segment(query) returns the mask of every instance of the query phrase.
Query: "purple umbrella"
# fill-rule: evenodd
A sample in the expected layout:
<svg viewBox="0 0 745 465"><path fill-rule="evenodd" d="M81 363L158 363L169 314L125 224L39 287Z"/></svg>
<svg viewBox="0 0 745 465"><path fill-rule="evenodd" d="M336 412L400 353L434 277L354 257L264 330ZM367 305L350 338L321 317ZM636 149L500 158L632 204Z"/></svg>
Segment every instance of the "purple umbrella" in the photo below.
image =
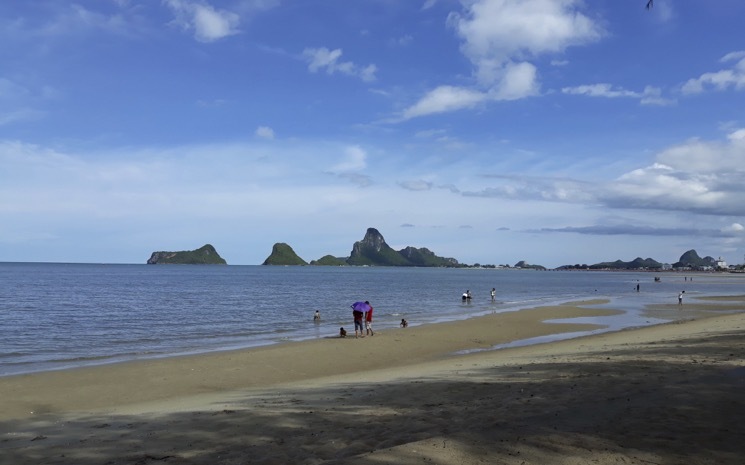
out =
<svg viewBox="0 0 745 465"><path fill-rule="evenodd" d="M369 311L371 309L371 305L369 303L361 301L357 301L351 305L351 308L356 311L365 312Z"/></svg>

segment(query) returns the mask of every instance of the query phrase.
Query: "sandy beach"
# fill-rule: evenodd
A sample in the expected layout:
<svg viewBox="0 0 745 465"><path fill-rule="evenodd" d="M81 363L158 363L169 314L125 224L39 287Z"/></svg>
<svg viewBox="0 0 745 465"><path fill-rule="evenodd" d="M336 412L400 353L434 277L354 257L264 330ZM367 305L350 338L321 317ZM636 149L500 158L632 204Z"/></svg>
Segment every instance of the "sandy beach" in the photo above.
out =
<svg viewBox="0 0 745 465"><path fill-rule="evenodd" d="M587 308L591 301L480 317L468 320L383 331L361 339L335 337L245 350L132 362L0 378L0 456L7 464L362 464L738 464L745 462L745 298L726 298L713 304L703 300L648 308L650 318L685 311L684 321L529 346L487 351L495 345L538 336L592 329L591 325L542 323L546 320L609 314L613 311Z"/></svg>

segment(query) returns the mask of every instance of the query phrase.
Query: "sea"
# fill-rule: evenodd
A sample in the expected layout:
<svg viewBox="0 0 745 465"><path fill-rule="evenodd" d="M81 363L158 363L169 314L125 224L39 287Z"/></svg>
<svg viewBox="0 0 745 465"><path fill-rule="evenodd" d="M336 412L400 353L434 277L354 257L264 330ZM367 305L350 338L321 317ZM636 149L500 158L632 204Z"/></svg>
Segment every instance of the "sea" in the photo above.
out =
<svg viewBox="0 0 745 465"><path fill-rule="evenodd" d="M623 310L622 315L575 320L604 326L596 331L609 331L668 322L643 315L644 305L652 303L677 303L678 292L685 290L686 301L701 295L745 295L745 275L631 272L547 271L505 269L378 267L250 266L22 263L0 263L0 376L4 376L126 361L256 347L305 340L337 337L341 326L353 331L350 305L356 301L369 301L374 308L374 327L377 332L398 330L402 317L412 326L470 318L482 315L591 299L608 299L609 303L595 306ZM512 343L529 344L592 333L593 331ZM469 289L474 298L464 303L460 296ZM320 323L313 320L315 310L321 313ZM494 302L490 296L491 288L497 289Z"/></svg>

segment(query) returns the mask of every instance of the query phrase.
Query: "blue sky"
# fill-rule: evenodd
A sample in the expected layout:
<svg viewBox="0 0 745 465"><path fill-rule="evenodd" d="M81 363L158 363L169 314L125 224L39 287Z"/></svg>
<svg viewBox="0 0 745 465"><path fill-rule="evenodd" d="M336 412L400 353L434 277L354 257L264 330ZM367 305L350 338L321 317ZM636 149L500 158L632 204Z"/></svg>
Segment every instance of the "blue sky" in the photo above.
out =
<svg viewBox="0 0 745 465"><path fill-rule="evenodd" d="M378 229L392 247L419 246L466 263L513 264L520 260L550 266L642 257L674 263L686 249L742 264L745 247L745 1L655 0L653 9L644 9L646 0L223 0L83 0L76 2L10 0L0 3L0 261L144 263L154 250L191 250L210 242L230 264L261 264L275 242L286 242L307 261L329 254L345 257L370 226Z"/></svg>

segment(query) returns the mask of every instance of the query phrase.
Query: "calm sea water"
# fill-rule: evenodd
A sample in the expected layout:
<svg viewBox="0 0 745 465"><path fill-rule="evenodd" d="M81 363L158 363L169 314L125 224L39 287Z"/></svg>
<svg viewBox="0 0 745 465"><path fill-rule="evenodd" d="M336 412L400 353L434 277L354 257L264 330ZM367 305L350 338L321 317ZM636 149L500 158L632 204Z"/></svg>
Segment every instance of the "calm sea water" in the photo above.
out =
<svg viewBox="0 0 745 465"><path fill-rule="evenodd" d="M644 303L676 303L679 290L686 289L687 298L700 294L727 295L744 294L745 277L730 275L695 275L694 281L684 281L684 275L662 274L662 283L654 283L652 273L556 272L480 269L351 267L179 266L12 263L0 263L0 376L110 362L258 346L294 340L335 337L341 325L353 330L350 303L368 299L375 308L375 331L397 328L402 317L417 325L587 298L611 298L607 306L627 311L622 317L592 320L615 329L657 323L639 315ZM470 304L461 303L460 295L468 288L474 297ZM497 302L491 302L489 292L493 286L497 291ZM313 323L313 312L321 311L321 323ZM634 290L638 282L642 292Z"/></svg>

